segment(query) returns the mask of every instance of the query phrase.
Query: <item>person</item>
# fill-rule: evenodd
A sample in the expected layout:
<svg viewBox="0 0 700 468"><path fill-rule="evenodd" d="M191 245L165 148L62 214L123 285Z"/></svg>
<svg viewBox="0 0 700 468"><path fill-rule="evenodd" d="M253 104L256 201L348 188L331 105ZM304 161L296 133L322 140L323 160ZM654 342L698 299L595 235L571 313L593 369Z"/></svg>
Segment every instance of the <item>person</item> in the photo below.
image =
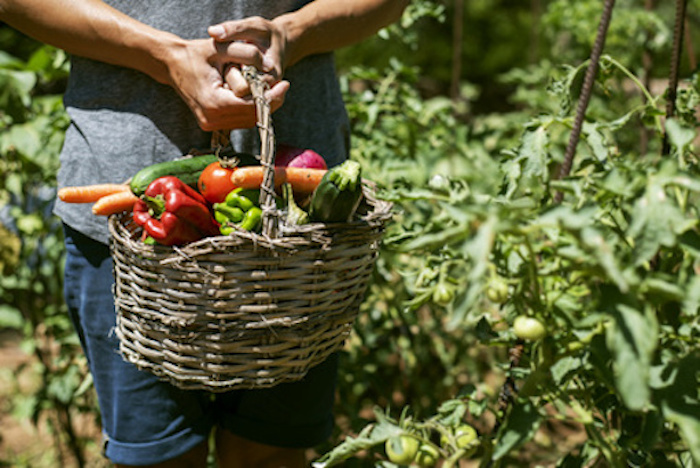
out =
<svg viewBox="0 0 700 468"><path fill-rule="evenodd" d="M144 166L181 156L193 149L209 149L213 130L230 130L231 144L236 151L255 153L259 150L254 104L239 67L252 64L265 75L277 141L314 150L325 157L330 168L349 157L349 126L335 70L333 51L367 38L399 18L409 0L276 0L137 1L121 0L0 0L0 19L14 29L71 53L71 69L64 101L70 120L60 158L59 187L125 181ZM259 390L238 390L219 394L181 390L124 361L117 353L118 343L112 331L115 323L109 238L106 221L91 214L88 206L56 202L55 212L64 222L66 247L65 284L66 302L93 375L101 413L105 454L116 466L205 467L211 431L216 428L216 455L220 467L302 466L306 463L303 450L327 440L333 427L332 410L337 363L334 357L312 369L302 381Z"/></svg>

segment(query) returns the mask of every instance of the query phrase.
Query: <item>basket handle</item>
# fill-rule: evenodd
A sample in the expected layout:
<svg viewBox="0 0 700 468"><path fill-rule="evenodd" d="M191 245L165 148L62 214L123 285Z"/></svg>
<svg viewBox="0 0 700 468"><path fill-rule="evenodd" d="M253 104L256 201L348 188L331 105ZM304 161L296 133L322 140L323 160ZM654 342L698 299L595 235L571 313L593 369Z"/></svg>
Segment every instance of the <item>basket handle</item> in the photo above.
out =
<svg viewBox="0 0 700 468"><path fill-rule="evenodd" d="M256 125L259 131L261 143L260 161L265 170L260 190L260 206L262 210L262 234L269 237L277 237L278 225L277 219L278 215L275 201L274 180L275 141L274 131L271 121L270 105L264 94L269 87L255 67L244 65L241 70L244 77L250 86L256 109ZM212 133L211 144L218 157L220 150L230 143L229 130L217 130Z"/></svg>
<svg viewBox="0 0 700 468"><path fill-rule="evenodd" d="M259 131L261 144L260 161L264 169L263 181L260 190L260 204L262 211L262 234L269 237L276 237L278 224L274 185L275 153L275 137L271 119L270 104L263 93L269 88L255 67L244 64L242 68L243 77L249 82L256 109L256 124Z"/></svg>

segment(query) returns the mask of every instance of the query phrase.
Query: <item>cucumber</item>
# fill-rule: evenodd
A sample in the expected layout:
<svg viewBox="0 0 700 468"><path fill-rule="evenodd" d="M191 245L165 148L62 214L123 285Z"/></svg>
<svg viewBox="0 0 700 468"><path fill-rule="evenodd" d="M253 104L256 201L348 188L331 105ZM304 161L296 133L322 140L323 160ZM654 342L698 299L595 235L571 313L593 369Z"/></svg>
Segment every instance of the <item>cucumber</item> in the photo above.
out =
<svg viewBox="0 0 700 468"><path fill-rule="evenodd" d="M135 195L140 196L143 194L151 182L160 177L167 176L176 176L186 184L196 187L198 179L202 171L210 164L219 160L217 156L213 154L208 154L158 163L146 167L137 172L132 178L130 182L130 188ZM259 164L259 161L252 155L245 153L239 153L226 156L228 158L235 156L240 160L239 165L250 165Z"/></svg>
<svg viewBox="0 0 700 468"><path fill-rule="evenodd" d="M361 168L359 162L348 160L340 165L332 168L326 172L321 181L314 191L310 205L309 216L312 221L329 223L336 222L347 222L354 213L362 195Z"/></svg>

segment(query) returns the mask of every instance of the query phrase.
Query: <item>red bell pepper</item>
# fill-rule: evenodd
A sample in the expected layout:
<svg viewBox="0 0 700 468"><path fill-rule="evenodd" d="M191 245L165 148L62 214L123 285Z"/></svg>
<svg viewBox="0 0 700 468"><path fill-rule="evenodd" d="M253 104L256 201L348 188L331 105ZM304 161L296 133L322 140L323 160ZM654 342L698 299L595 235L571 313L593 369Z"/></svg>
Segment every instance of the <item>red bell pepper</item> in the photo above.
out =
<svg viewBox="0 0 700 468"><path fill-rule="evenodd" d="M203 237L219 235L218 223L214 219L206 202L200 194L176 177L172 176L165 176L155 180L148 186L142 198L136 202L133 212L133 218L136 224L143 227L147 234L161 244L166 245L179 245L197 240Z"/></svg>

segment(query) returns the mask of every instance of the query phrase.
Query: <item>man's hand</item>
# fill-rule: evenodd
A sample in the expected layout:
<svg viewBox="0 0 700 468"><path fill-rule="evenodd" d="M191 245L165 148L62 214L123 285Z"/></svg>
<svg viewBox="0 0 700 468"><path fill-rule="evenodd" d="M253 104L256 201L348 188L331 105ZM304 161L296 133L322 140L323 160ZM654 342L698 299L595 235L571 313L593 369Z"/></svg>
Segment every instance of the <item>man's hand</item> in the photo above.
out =
<svg viewBox="0 0 700 468"><path fill-rule="evenodd" d="M251 128L256 124L255 107L248 85L239 68L241 64L256 66L259 70L264 68L262 55L256 46L241 42L233 42L224 45L215 43L211 38L201 40L185 41L177 47L173 47L167 54L166 62L169 75L168 83L177 91L193 112L201 128L207 131L222 129ZM273 112L283 104L285 95L289 87L289 82L272 79L270 89L265 93Z"/></svg>
<svg viewBox="0 0 700 468"><path fill-rule="evenodd" d="M228 83L238 96L247 96L250 92L250 88L240 72L239 65L253 65L259 70L269 86L273 89L282 78L285 68L285 56L286 40L285 31L272 21L267 20L261 17L251 17L240 20L230 21L211 26L208 31L210 35L216 42L221 55L233 59L233 65L230 69L230 73L226 74Z"/></svg>

